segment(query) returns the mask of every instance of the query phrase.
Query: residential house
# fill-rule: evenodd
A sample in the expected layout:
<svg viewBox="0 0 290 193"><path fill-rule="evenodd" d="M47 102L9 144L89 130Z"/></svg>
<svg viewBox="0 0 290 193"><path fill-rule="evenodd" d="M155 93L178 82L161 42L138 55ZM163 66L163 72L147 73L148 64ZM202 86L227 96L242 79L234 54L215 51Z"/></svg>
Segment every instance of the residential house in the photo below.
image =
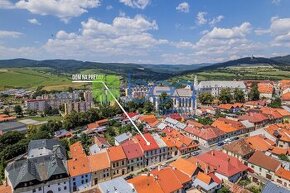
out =
<svg viewBox="0 0 290 193"><path fill-rule="evenodd" d="M123 133L119 135L114 138L115 140L115 144L116 146L120 145L125 142L129 140L132 136L133 135L129 132L125 133Z"/></svg>
<svg viewBox="0 0 290 193"><path fill-rule="evenodd" d="M164 193L160 186L156 181L155 177L149 174L145 175L140 175L133 178L129 180L128 181L129 184L132 184L137 193Z"/></svg>
<svg viewBox="0 0 290 193"><path fill-rule="evenodd" d="M265 82L261 82L256 86L258 86L258 90L260 94L260 98L262 98L271 99L273 95L274 91L274 86L270 83L267 82L263 83Z"/></svg>
<svg viewBox="0 0 290 193"><path fill-rule="evenodd" d="M165 143L160 135L156 133L153 133L152 136L156 142L159 147L159 162L162 162L167 160L169 156L169 152L167 144Z"/></svg>
<svg viewBox="0 0 290 193"><path fill-rule="evenodd" d="M275 179L274 181L282 186L286 187L286 188L290 189L290 171L285 169L284 167L279 167L275 172Z"/></svg>
<svg viewBox="0 0 290 193"><path fill-rule="evenodd" d="M144 154L142 150L139 145L140 144L135 143L132 141L127 141L121 145L126 156L128 161L127 162L127 171L130 172L140 169L144 167Z"/></svg>
<svg viewBox="0 0 290 193"><path fill-rule="evenodd" d="M197 150L198 148L198 144L195 143L195 141L187 136L176 130L171 128L166 128L168 129L164 129L163 132L165 135L166 136L162 137L163 141L165 142L168 147L169 155L173 156L172 157L186 154Z"/></svg>
<svg viewBox="0 0 290 193"><path fill-rule="evenodd" d="M144 125L145 127L149 129L152 129L158 125L159 121L156 117L155 115L151 114L149 115L143 115L139 116L139 120L138 118L139 123L145 124Z"/></svg>
<svg viewBox="0 0 290 193"><path fill-rule="evenodd" d="M290 193L290 191L287 189L281 186L278 186L270 181L263 187L262 192L263 193L277 193L275 192L279 193L277 192L282 193Z"/></svg>
<svg viewBox="0 0 290 193"><path fill-rule="evenodd" d="M102 152L92 155L88 156L91 171L92 175L92 185L95 185L99 183L100 182L106 181L111 179L110 173L111 174L110 168L111 166L109 158L107 152Z"/></svg>
<svg viewBox="0 0 290 193"><path fill-rule="evenodd" d="M273 149L274 145L275 147L275 142L274 142L267 138L262 135L254 135L256 136L252 136L245 138L245 140L251 147L252 148L257 151L263 151L263 152Z"/></svg>
<svg viewBox="0 0 290 193"><path fill-rule="evenodd" d="M80 142L76 142L70 146L70 152L72 159L68 160L68 168L70 176L70 186L72 191L80 191L85 189L91 187L92 182L91 173L90 163L88 158L84 151L82 146Z"/></svg>
<svg viewBox="0 0 290 193"><path fill-rule="evenodd" d="M249 159L248 162L248 166L258 175L268 179L269 180L274 180L275 178L275 173L277 169L281 166L281 163L275 159L265 155L264 153L260 151L256 151Z"/></svg>
<svg viewBox="0 0 290 193"><path fill-rule="evenodd" d="M220 118L217 119L211 124L212 126L217 128L226 133L225 135L226 137L230 137L242 134L247 132L248 131L246 127L241 122L230 119L220 117Z"/></svg>
<svg viewBox="0 0 290 193"><path fill-rule="evenodd" d="M235 103L233 104L220 104L218 107L218 109L222 110L220 111L225 111L233 113L239 112L240 110L243 106L243 104L241 103Z"/></svg>
<svg viewBox="0 0 290 193"><path fill-rule="evenodd" d="M108 148L107 147L107 151L109 156L111 167L111 176L112 178L117 177L123 175L127 173L127 158L125 153L124 152L123 148L120 146L113 146Z"/></svg>
<svg viewBox="0 0 290 193"><path fill-rule="evenodd" d="M194 179L193 183L193 187L194 187L200 191L200 192L205 193L214 193L219 189L222 187L222 181L212 173L206 174L202 172L199 172L195 179Z"/></svg>
<svg viewBox="0 0 290 193"><path fill-rule="evenodd" d="M185 134L192 138L193 139L198 141L200 145L202 145L208 147L221 141L224 140L226 133L223 131L215 127L208 125L202 125L201 127L188 125L185 129Z"/></svg>
<svg viewBox="0 0 290 193"><path fill-rule="evenodd" d="M277 108L263 107L261 108L260 109L261 113L262 113L268 117L269 119L269 123L281 123L283 120L283 116L275 109Z"/></svg>
<svg viewBox="0 0 290 193"><path fill-rule="evenodd" d="M168 165L174 169L178 170L186 175L191 179L194 179L195 177L201 169L200 169L198 164L195 164L191 162L187 159L181 158L179 158L175 161L170 163L170 164Z"/></svg>
<svg viewBox="0 0 290 193"><path fill-rule="evenodd" d="M245 176L246 172L247 174L248 167L246 166L240 161L236 157L230 156L225 153L221 151L215 150L211 150L211 151L201 154L192 158L191 160L193 160L198 164L199 164L206 174L212 172L221 180L225 179L231 182L235 182L241 177Z"/></svg>
<svg viewBox="0 0 290 193"><path fill-rule="evenodd" d="M8 164L5 169L5 173L6 183L7 187L11 187L11 192L16 193L28 193L59 192L70 193L69 179L69 175L67 170L66 161L66 154L64 148L58 141L51 139L47 140L45 139L43 140L31 141L29 144L28 153L29 157L26 159L22 159L16 160ZM37 145L41 145L38 149ZM9 189L5 188L5 192Z"/></svg>
<svg viewBox="0 0 290 193"><path fill-rule="evenodd" d="M109 120L107 119L101 119L103 120L99 120L93 123L88 124L87 127L86 131L84 132L88 134L96 132L94 133L97 133L102 132L106 130L106 126L108 125Z"/></svg>
<svg viewBox="0 0 290 193"><path fill-rule="evenodd" d="M154 164L159 163L160 148L159 147L152 135L150 133L146 133L142 135L146 138L145 139L151 144L147 144L147 143L143 138L141 135L135 135L133 138L134 142L138 143L140 146L144 154L144 161L145 165L143 166L149 166Z"/></svg>
<svg viewBox="0 0 290 193"><path fill-rule="evenodd" d="M235 141L229 144L224 145L223 148L223 152L227 153L229 155L237 158L241 161L249 159L251 156L255 151L244 139L240 139L242 140Z"/></svg>
<svg viewBox="0 0 290 193"><path fill-rule="evenodd" d="M248 114L242 115L238 117L238 120L243 121L243 120L247 120L255 125L255 129L261 128L265 126L268 122L269 124L269 118L265 115L261 113L253 112L249 112Z"/></svg>
<svg viewBox="0 0 290 193"><path fill-rule="evenodd" d="M13 121L17 119L16 118L15 116L11 116L4 114L0 114L0 123L3 122L9 121Z"/></svg>
<svg viewBox="0 0 290 193"><path fill-rule="evenodd" d="M275 143L276 143L278 147L286 148L290 148L290 125L289 123L287 124L275 124L269 125L266 129L265 127L265 132L266 132L271 135L271 137L275 139Z"/></svg>

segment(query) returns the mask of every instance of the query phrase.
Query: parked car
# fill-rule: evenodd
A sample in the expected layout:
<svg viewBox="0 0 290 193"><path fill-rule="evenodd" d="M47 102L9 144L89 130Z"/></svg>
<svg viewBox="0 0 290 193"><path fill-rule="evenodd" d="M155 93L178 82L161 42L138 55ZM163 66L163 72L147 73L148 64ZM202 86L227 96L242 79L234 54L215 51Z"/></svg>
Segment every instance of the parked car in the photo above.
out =
<svg viewBox="0 0 290 193"><path fill-rule="evenodd" d="M197 151L195 151L191 153L191 156L194 156L199 155L199 152Z"/></svg>
<svg viewBox="0 0 290 193"><path fill-rule="evenodd" d="M216 145L221 146L225 145L224 144L224 142L220 142Z"/></svg>

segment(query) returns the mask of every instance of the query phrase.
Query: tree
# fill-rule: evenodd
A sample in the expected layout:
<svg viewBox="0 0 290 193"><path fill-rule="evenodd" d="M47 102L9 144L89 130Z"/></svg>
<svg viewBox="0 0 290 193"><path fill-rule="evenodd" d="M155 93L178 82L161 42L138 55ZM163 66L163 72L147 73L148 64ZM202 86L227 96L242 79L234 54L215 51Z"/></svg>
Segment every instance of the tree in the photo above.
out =
<svg viewBox="0 0 290 193"><path fill-rule="evenodd" d="M24 115L23 114L23 111L20 105L15 105L14 108L15 113L20 116Z"/></svg>
<svg viewBox="0 0 290 193"><path fill-rule="evenodd" d="M163 92L162 94L161 92L160 98L159 109L161 112L163 114L169 110L172 109L173 105L173 101L172 100L167 94L168 93Z"/></svg>
<svg viewBox="0 0 290 193"><path fill-rule="evenodd" d="M8 108L5 108L3 113L9 116L10 113Z"/></svg>
<svg viewBox="0 0 290 193"><path fill-rule="evenodd" d="M200 102L200 103L205 104L211 104L213 102L214 98L211 94L212 93L208 93L207 92L199 94L198 98Z"/></svg>
<svg viewBox="0 0 290 193"><path fill-rule="evenodd" d="M241 102L242 104L245 100L244 92L240 89L239 88L235 88L234 93L234 100L237 102Z"/></svg>
<svg viewBox="0 0 290 193"><path fill-rule="evenodd" d="M226 88L222 89L219 96L219 100L223 103L229 103L231 102L233 98L231 92L229 88Z"/></svg>
<svg viewBox="0 0 290 193"><path fill-rule="evenodd" d="M230 193L230 191L227 187L223 186L222 188L217 191L217 193Z"/></svg>
<svg viewBox="0 0 290 193"><path fill-rule="evenodd" d="M154 107L152 103L148 100L147 99L144 103L144 108L143 109L145 113L151 113L154 109Z"/></svg>
<svg viewBox="0 0 290 193"><path fill-rule="evenodd" d="M273 100L271 102L268 106L274 108L280 108L282 104L281 103L281 99L277 97L278 98L276 98Z"/></svg>
<svg viewBox="0 0 290 193"><path fill-rule="evenodd" d="M213 121L212 119L208 117L203 117L205 118L198 118L198 122L204 125L210 125L214 122Z"/></svg>
<svg viewBox="0 0 290 193"><path fill-rule="evenodd" d="M251 89L248 95L249 100L253 100L254 101L259 100L260 96L260 93L258 89L258 85L256 84L254 84Z"/></svg>

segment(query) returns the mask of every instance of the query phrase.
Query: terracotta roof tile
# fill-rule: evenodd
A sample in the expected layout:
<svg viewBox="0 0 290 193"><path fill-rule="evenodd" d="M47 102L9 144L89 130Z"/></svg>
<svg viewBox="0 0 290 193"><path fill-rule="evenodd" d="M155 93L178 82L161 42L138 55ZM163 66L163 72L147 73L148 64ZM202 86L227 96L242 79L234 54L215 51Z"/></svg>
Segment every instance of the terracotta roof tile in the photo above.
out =
<svg viewBox="0 0 290 193"><path fill-rule="evenodd" d="M235 141L229 144L223 146L224 149L226 150L242 156L244 156L254 153L255 150L251 148L251 147L244 139L240 139L242 140Z"/></svg>
<svg viewBox="0 0 290 193"><path fill-rule="evenodd" d="M275 173L276 175L280 177L289 181L290 181L290 171L285 169L282 167L280 167Z"/></svg>
<svg viewBox="0 0 290 193"><path fill-rule="evenodd" d="M88 156L90 164L90 165L92 172L97 171L99 171L105 169L110 168L110 163L109 158L107 152L104 152L100 153L93 155Z"/></svg>
<svg viewBox="0 0 290 193"><path fill-rule="evenodd" d="M208 175L202 172L199 172L197 176L196 177L196 178L209 185L212 181L212 178Z"/></svg>
<svg viewBox="0 0 290 193"><path fill-rule="evenodd" d="M281 165L281 163L275 159L265 155L264 153L260 151L256 151L249 159L248 162L261 167L268 170L275 172L277 168Z"/></svg>
<svg viewBox="0 0 290 193"><path fill-rule="evenodd" d="M0 192L3 193L12 193L12 189L11 186L3 184L3 185L0 186Z"/></svg>
<svg viewBox="0 0 290 193"><path fill-rule="evenodd" d="M121 145L127 158L129 159L127 160L143 157L144 155L144 153L143 153L141 148L140 148L139 144L133 143L126 143Z"/></svg>
<svg viewBox="0 0 290 193"><path fill-rule="evenodd" d="M225 134L225 132L215 127L211 126L204 126L200 128L195 127L191 127L189 126L185 128L185 131L198 137L203 139L208 140L216 138L221 136Z"/></svg>
<svg viewBox="0 0 290 193"><path fill-rule="evenodd" d="M86 155L84 149L83 151L83 147L80 141L79 141L75 143L70 146L70 153L72 158L85 157Z"/></svg>
<svg viewBox="0 0 290 193"><path fill-rule="evenodd" d="M127 181L132 184L138 193L164 193L160 186L157 182L152 175L142 175L133 178Z"/></svg>
<svg viewBox="0 0 290 193"><path fill-rule="evenodd" d="M290 101L290 92L289 92L282 94L281 99L283 101Z"/></svg>
<svg viewBox="0 0 290 193"><path fill-rule="evenodd" d="M268 83L258 83L258 89L260 93L271 94L274 92L274 88L272 84Z"/></svg>
<svg viewBox="0 0 290 193"><path fill-rule="evenodd" d="M150 144L151 145L147 145L146 142L141 135L138 135L134 136L133 141L134 139L136 143L138 143L143 151L149 151L157 149L159 149L159 147L155 140L150 133L146 133L144 134L143 134L145 138Z"/></svg>
<svg viewBox="0 0 290 193"><path fill-rule="evenodd" d="M269 140L261 135L254 135L256 136L252 136L245 139L246 142L254 149L260 151L266 151L270 149L272 149L275 144L274 142Z"/></svg>
<svg viewBox="0 0 290 193"><path fill-rule="evenodd" d="M68 163L68 170L71 177L72 175L72 177L81 175L86 174L91 172L89 161L88 157L84 156L86 157L81 157L75 158L68 160L67 165Z"/></svg>
<svg viewBox="0 0 290 193"><path fill-rule="evenodd" d="M112 162L121 160L126 159L126 154L124 152L122 147L120 146L114 146L107 148L107 150L109 157L110 161Z"/></svg>
<svg viewBox="0 0 290 193"><path fill-rule="evenodd" d="M170 162L170 166L175 168L180 171L186 174L190 177L194 176L193 175L197 170L197 166L189 161L185 159L181 158L180 158L175 161L171 163Z"/></svg>

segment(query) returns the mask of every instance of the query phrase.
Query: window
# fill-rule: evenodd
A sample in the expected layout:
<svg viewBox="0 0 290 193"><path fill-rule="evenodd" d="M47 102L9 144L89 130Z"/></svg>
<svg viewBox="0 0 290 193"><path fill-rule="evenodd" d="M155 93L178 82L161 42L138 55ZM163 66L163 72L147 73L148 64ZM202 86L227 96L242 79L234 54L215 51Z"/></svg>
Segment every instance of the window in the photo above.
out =
<svg viewBox="0 0 290 193"><path fill-rule="evenodd" d="M33 188L33 193L36 192L35 188L34 190Z"/></svg>
<svg viewBox="0 0 290 193"><path fill-rule="evenodd" d="M68 189L66 188L68 187L64 186L64 190Z"/></svg>
<svg viewBox="0 0 290 193"><path fill-rule="evenodd" d="M84 180L82 180L81 183L84 184Z"/></svg>
<svg viewBox="0 0 290 193"><path fill-rule="evenodd" d="M40 191L43 189L40 187L37 189Z"/></svg>
<svg viewBox="0 0 290 193"><path fill-rule="evenodd" d="M60 186L58 189L59 193L61 190Z"/></svg>

